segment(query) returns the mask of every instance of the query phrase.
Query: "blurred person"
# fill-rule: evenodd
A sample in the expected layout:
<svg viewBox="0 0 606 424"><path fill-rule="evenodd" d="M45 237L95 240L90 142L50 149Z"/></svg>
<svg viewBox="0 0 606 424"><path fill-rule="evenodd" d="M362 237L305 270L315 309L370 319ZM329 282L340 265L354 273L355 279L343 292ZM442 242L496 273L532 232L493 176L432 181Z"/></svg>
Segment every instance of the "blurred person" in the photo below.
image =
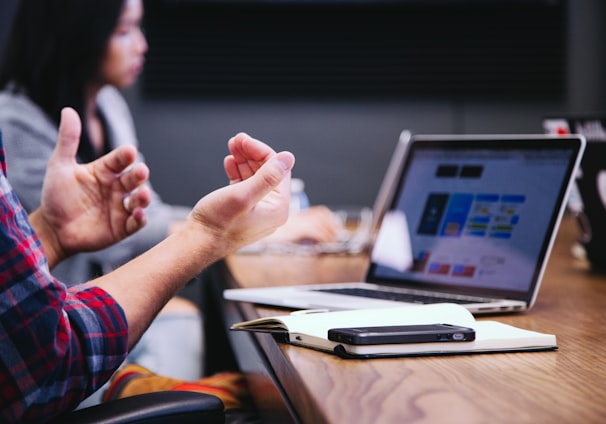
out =
<svg viewBox="0 0 606 424"><path fill-rule="evenodd" d="M82 135L77 154L78 161L87 163L123 145L138 146L133 123L126 104L115 87L126 87L135 81L143 62L142 55L147 47L139 29L138 2L77 0L71 1L48 1L24 0L19 2L0 75L0 85L4 90L0 96L0 127L3 133L7 160L11 165L11 184L26 210L31 212L40 205L42 186L47 164L56 142L62 106L72 106L82 118ZM197 378L203 373L203 330L201 313L193 303L178 297L170 301L128 359L163 374L181 378ZM165 204L147 182L152 198L147 211L147 225L141 231L106 249L74 255L52 270L54 276L69 285L85 282L108 272L140 254L166 237L173 223L184 221L190 208ZM137 162L144 163L144 158L139 154ZM90 403L98 403L99 394Z"/></svg>

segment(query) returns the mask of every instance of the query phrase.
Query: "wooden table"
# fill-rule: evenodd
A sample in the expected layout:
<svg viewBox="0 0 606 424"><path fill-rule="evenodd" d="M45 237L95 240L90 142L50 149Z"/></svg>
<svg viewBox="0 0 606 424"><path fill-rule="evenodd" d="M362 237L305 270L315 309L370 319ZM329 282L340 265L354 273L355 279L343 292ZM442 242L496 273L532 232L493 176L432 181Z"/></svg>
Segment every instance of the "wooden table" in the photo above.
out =
<svg viewBox="0 0 606 424"><path fill-rule="evenodd" d="M545 423L606 423L606 276L592 274L586 262L572 258L571 249L576 237L576 227L570 217L564 217L536 304L530 311L522 314L501 315L478 319L494 319L527 329L556 334L560 350L552 352L543 352L361 360L345 360L332 355L276 342L271 335L231 332L233 347L242 369L247 373L258 407L268 422L341 423L403 423L418 422L433 423L454 422L475 423L522 422ZM367 263L366 256L271 256L233 255L226 260L230 286L250 287L274 284L292 284L356 280L363 276ZM288 312L245 303L224 301L228 325L236 321Z"/></svg>

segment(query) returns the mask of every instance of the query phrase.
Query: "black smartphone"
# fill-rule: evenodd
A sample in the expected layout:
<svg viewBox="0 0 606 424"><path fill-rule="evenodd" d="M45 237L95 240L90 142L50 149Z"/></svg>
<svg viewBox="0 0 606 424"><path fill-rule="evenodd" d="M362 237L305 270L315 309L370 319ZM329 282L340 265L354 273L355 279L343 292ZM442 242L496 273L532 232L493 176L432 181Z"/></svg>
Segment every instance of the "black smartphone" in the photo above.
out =
<svg viewBox="0 0 606 424"><path fill-rule="evenodd" d="M328 340L354 345L392 344L411 343L444 342L458 342L471 341L475 340L475 331L471 328L447 324L438 323L440 324L418 325L403 325L389 326L367 327L337 328L328 330Z"/></svg>

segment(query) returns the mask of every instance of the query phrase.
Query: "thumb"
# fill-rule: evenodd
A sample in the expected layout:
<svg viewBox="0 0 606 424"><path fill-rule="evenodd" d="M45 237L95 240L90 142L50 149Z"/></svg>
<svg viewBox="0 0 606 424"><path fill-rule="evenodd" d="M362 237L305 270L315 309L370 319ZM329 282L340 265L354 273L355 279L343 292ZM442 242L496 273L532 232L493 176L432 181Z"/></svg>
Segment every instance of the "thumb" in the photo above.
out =
<svg viewBox="0 0 606 424"><path fill-rule="evenodd" d="M58 159L65 161L75 160L81 135L81 122L77 113L73 108L66 107L61 110L61 119L59 129L59 133L56 146L53 155Z"/></svg>
<svg viewBox="0 0 606 424"><path fill-rule="evenodd" d="M294 155L289 152L280 152L275 155L269 160L251 177L241 182L249 185L249 192L251 197L255 203L259 201L271 191L281 185L285 185L283 189L285 193L290 193L290 188L289 181L286 177L293 168L295 161Z"/></svg>

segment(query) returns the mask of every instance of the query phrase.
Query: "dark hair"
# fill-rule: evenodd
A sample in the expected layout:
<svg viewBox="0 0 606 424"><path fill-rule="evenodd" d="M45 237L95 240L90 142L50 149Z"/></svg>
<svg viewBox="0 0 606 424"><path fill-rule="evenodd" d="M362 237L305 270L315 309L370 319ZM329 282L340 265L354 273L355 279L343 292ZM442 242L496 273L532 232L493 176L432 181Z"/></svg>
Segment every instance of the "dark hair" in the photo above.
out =
<svg viewBox="0 0 606 424"><path fill-rule="evenodd" d="M0 71L0 87L7 89L11 83L15 84L14 89L18 91L22 90L58 124L60 120L60 110L66 106L71 106L81 115L83 127L82 141L89 142L84 116L85 108L85 87L96 78L111 35L117 25L123 6L124 0L20 0L13 21Z"/></svg>

